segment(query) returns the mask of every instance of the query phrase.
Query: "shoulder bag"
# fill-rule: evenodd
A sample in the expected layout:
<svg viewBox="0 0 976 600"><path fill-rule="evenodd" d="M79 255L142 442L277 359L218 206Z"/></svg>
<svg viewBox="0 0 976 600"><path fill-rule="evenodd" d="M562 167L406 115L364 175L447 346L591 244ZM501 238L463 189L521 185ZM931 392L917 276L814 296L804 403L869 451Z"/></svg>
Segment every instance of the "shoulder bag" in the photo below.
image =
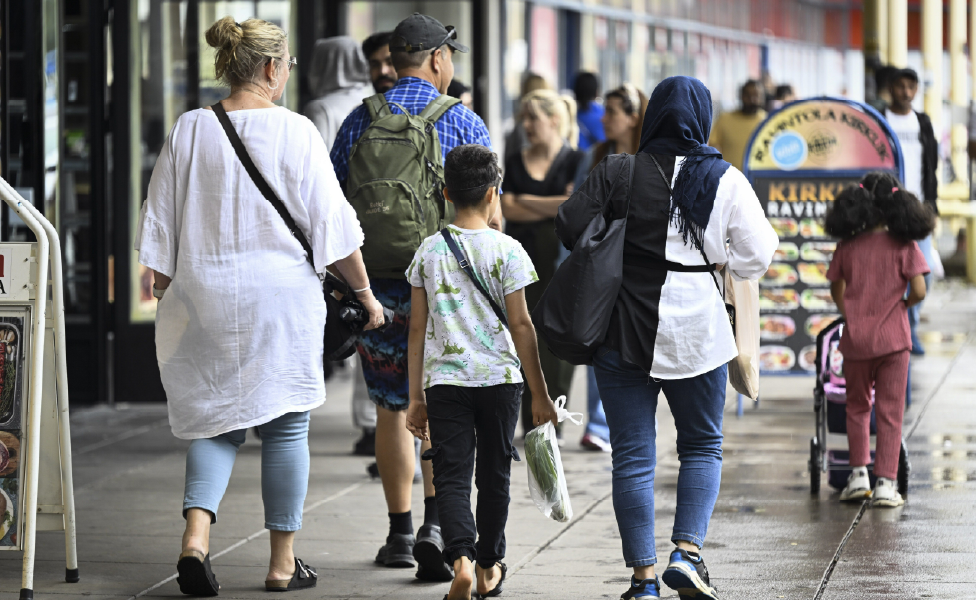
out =
<svg viewBox="0 0 976 600"><path fill-rule="evenodd" d="M709 272L724 303L732 329L738 352L737 356L728 363L728 379L736 391L754 400L758 398L759 388L759 322L758 281L735 282L732 278L728 266L723 269L723 289L719 288L718 282L714 275L714 268ZM673 191L665 173L656 159L651 155L657 170L667 185L669 192ZM697 247L705 263L710 264L702 247Z"/></svg>
<svg viewBox="0 0 976 600"><path fill-rule="evenodd" d="M362 325L357 326L358 317L368 314L364 306L355 297L348 285L327 271L323 281L323 288L327 311L327 318L324 333L324 361L338 361L349 357L354 353L357 336L362 330ZM308 262L314 267L313 252L307 239L276 194L258 170L241 140L221 103L217 102L211 106L239 159L253 182L278 213L291 233L305 250ZM334 297L333 292L342 294L341 300ZM344 315L353 319L343 318Z"/></svg>
<svg viewBox="0 0 976 600"><path fill-rule="evenodd" d="M630 154L626 211L624 215L614 219L612 212L613 191L622 174L618 172L611 187L604 210L593 218L581 235L568 257L558 268L532 313L532 319L539 337L544 340L554 355L572 364L590 364L595 353L604 343L623 277L623 251L626 226L632 194L635 157Z"/></svg>
<svg viewBox="0 0 976 600"><path fill-rule="evenodd" d="M505 328L509 328L507 318L504 312L491 296L489 292L477 277L462 251L448 228L444 228L440 232L447 244L449 248L459 263L462 269L478 290L488 301L492 309Z"/></svg>

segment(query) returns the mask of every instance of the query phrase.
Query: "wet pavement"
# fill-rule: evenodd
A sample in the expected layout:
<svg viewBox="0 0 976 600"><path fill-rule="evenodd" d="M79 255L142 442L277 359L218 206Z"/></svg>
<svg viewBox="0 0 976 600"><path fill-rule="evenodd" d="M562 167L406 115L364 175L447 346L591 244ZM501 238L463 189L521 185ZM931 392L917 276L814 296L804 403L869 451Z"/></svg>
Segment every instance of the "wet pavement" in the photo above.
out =
<svg viewBox="0 0 976 600"><path fill-rule="evenodd" d="M811 378L764 378L761 403L736 419L734 394L727 403L722 488L704 550L710 573L723 599L782 598L976 598L976 442L976 289L952 282L935 288L925 309L930 322L921 325L928 354L913 361L914 403L906 414L904 430L912 468L906 506L885 510L839 504L837 491L824 484L818 495L811 495L807 463L814 426ZM72 416L81 583L64 584L63 535L40 533L35 598L182 598L174 579L182 529L181 508L186 442L171 437L163 406L129 405L78 410ZM303 529L296 542L296 553L320 570L319 587L294 594L301 598L442 598L448 585L417 582L410 570L381 569L371 562L385 535L387 522L381 487L365 475L366 459L348 454L357 436L350 419L351 378L342 374L329 384L329 402L313 413L311 432L312 470ZM575 516L568 525L545 520L527 496L525 463L515 463L507 561L510 569L505 598L618 598L630 579L620 555L620 540L613 514L609 455L581 451L575 442L583 432L568 425L563 455ZM214 569L223 586L220 598L263 598L268 549L260 496L260 443L250 438L242 449L210 543ZM674 512L677 465L670 413L661 402L656 533L659 559L666 561ZM21 554L0 551L0 600L19 598ZM584 380L578 375L570 408L585 406ZM415 524L420 526L422 489L414 489ZM845 437L831 436L830 448L846 448ZM677 594L665 588L661 597L676 598Z"/></svg>

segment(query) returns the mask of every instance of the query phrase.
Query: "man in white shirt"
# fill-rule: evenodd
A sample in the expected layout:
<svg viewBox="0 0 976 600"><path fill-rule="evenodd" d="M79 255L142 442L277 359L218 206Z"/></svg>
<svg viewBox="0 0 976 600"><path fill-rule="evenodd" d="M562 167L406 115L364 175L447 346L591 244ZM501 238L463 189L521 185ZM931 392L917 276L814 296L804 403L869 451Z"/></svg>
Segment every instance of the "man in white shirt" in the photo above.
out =
<svg viewBox="0 0 976 600"><path fill-rule="evenodd" d="M913 111L912 104L918 89L918 75L914 70L906 68L895 72L889 80L891 103L885 110L885 117L900 142L904 163L904 187L928 205L938 214L937 204L938 184L936 172L938 161L938 143L929 117L924 113ZM913 354L924 355L924 350L917 335L916 328L919 316L919 307L913 307L909 312ZM918 243L931 269L934 259L931 236ZM926 275L926 286L931 287L931 275Z"/></svg>

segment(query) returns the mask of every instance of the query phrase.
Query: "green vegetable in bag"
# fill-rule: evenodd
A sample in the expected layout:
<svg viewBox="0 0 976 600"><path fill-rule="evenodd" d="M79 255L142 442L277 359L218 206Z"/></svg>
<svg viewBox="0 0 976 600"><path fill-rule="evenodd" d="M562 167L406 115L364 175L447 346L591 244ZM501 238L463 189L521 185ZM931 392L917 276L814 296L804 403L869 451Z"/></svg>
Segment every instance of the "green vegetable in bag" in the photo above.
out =
<svg viewBox="0 0 976 600"><path fill-rule="evenodd" d="M560 522L568 522L573 514L559 451L555 427L550 421L529 432L525 439L525 452L528 469L529 488L532 499L545 516ZM582 414L565 411L565 397L561 396L556 402L557 415L560 422L568 418L578 425L582 423Z"/></svg>

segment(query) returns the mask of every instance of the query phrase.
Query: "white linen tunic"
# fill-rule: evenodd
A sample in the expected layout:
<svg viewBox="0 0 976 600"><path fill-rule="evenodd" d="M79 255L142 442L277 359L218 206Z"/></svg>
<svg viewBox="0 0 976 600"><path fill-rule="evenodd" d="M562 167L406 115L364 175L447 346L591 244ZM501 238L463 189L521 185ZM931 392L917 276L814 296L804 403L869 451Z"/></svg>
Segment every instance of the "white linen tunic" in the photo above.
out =
<svg viewBox="0 0 976 600"><path fill-rule="evenodd" d="M363 242L363 234L354 211L342 195L321 135L307 118L282 108L230 111L229 117L257 167L309 241L315 258L314 272L299 242L290 233L281 217L248 176L212 110L197 109L179 117L157 159L136 233L135 245L140 263L173 279L158 307L156 319L157 358L168 403L170 423L175 437L186 439L206 438L268 422L284 414L309 410L324 403L323 338L326 311L319 274L326 266L353 253Z"/></svg>
<svg viewBox="0 0 976 600"><path fill-rule="evenodd" d="M700 273L669 272L660 293L659 322L650 377L661 379L685 379L709 372L735 358L738 352L723 300L716 288L716 280L723 288L721 272L711 276ZM710 262L727 265L733 279L738 281L755 280L761 277L768 268L779 242L749 181L739 170L732 166L721 176L709 221L703 236L704 250ZM665 249L666 260L686 265L703 265L702 255L690 242L686 244L676 223L669 221ZM678 157L671 184L675 184L684 157Z"/></svg>

